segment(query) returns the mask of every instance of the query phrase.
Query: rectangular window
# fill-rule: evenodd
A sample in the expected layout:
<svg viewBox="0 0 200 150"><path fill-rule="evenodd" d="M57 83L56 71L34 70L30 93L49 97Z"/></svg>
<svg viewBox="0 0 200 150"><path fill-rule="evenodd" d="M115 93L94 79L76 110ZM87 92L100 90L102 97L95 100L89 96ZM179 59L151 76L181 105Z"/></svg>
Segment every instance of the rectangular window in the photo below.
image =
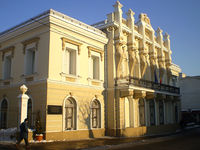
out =
<svg viewBox="0 0 200 150"><path fill-rule="evenodd" d="M98 80L99 80L99 62L100 64L99 60L100 62L99 57L93 56L91 58L91 68L92 78Z"/></svg>
<svg viewBox="0 0 200 150"><path fill-rule="evenodd" d="M76 72L77 58L77 54L78 46L68 43L66 45L66 50L64 51L63 60L63 72L66 74L74 75L78 74Z"/></svg>
<svg viewBox="0 0 200 150"><path fill-rule="evenodd" d="M34 49L28 49L26 52L26 68L25 73L26 75L30 75L34 73L35 65L35 53Z"/></svg>
<svg viewBox="0 0 200 150"><path fill-rule="evenodd" d="M11 65L12 63L11 56L6 56L4 60L4 66L3 75L3 79L10 79L11 77Z"/></svg>
<svg viewBox="0 0 200 150"><path fill-rule="evenodd" d="M74 50L70 50L69 53L69 67L68 65L69 69L69 74L76 75L76 51Z"/></svg>

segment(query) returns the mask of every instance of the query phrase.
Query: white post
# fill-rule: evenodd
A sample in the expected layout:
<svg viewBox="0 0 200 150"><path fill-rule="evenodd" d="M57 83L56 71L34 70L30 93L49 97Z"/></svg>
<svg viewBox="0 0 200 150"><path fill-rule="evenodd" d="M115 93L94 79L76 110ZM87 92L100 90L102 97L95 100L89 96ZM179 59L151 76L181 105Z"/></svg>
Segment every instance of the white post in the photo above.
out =
<svg viewBox="0 0 200 150"><path fill-rule="evenodd" d="M28 88L24 85L23 84L20 88L20 91L23 93L18 96L19 102L19 114L17 115L19 115L18 119L19 117L18 124L19 125L23 122L26 117L27 119L27 108L29 96L24 93L26 92Z"/></svg>

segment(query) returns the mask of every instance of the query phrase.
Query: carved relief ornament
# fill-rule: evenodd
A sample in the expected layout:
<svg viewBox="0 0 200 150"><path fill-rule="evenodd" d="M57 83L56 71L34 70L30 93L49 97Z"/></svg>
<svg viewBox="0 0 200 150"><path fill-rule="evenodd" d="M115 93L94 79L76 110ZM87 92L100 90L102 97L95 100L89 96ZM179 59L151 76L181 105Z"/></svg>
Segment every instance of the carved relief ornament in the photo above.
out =
<svg viewBox="0 0 200 150"><path fill-rule="evenodd" d="M4 61L5 52L6 53L10 51L11 51L11 57L14 57L14 52L15 46L11 46L6 48L2 50L1 49L2 55L2 60Z"/></svg>
<svg viewBox="0 0 200 150"><path fill-rule="evenodd" d="M62 50L66 49L65 48L66 41L67 42L71 44L76 45L78 48L78 53L80 56L81 47L82 43L77 42L63 37L61 38L62 40Z"/></svg>
<svg viewBox="0 0 200 150"><path fill-rule="evenodd" d="M90 46L86 47L88 48L88 56L90 59L91 55L91 51L93 51L99 53L100 53L101 61L103 61L104 51Z"/></svg>
<svg viewBox="0 0 200 150"><path fill-rule="evenodd" d="M35 44L36 48L35 46L36 50L38 50L38 43L40 38L39 37L35 37L30 39L29 39L22 42L21 42L23 45L23 54L25 54L26 46L30 44L35 43L36 45Z"/></svg>

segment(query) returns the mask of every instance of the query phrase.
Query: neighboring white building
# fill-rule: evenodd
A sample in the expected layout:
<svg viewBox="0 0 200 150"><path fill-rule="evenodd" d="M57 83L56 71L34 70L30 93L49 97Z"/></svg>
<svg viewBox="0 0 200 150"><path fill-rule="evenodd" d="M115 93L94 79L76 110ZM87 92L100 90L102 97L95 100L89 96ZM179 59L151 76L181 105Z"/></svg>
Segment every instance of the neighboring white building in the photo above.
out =
<svg viewBox="0 0 200 150"><path fill-rule="evenodd" d="M188 76L184 78L181 78L180 81L180 91L181 95L182 113L183 119L186 119L188 121L193 121L200 122L200 76Z"/></svg>

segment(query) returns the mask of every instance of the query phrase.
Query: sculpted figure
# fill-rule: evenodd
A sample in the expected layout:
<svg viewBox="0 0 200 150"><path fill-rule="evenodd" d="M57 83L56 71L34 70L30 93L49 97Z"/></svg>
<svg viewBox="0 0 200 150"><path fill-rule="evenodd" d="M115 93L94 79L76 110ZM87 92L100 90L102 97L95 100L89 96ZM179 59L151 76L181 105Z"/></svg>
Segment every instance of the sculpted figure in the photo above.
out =
<svg viewBox="0 0 200 150"><path fill-rule="evenodd" d="M159 73L160 79L160 83L162 83L162 81L165 69L164 67L164 63L165 62L161 61L159 63Z"/></svg>
<svg viewBox="0 0 200 150"><path fill-rule="evenodd" d="M141 72L141 77L143 77L145 73L147 66L146 57L144 53L143 52L140 56Z"/></svg>
<svg viewBox="0 0 200 150"><path fill-rule="evenodd" d="M150 59L151 73L151 80L154 81L155 76L155 72L156 66L155 59L153 58Z"/></svg>
<svg viewBox="0 0 200 150"><path fill-rule="evenodd" d="M122 67L123 53L122 45L118 42L117 44L116 42L116 66L117 78L123 77L122 76Z"/></svg>

